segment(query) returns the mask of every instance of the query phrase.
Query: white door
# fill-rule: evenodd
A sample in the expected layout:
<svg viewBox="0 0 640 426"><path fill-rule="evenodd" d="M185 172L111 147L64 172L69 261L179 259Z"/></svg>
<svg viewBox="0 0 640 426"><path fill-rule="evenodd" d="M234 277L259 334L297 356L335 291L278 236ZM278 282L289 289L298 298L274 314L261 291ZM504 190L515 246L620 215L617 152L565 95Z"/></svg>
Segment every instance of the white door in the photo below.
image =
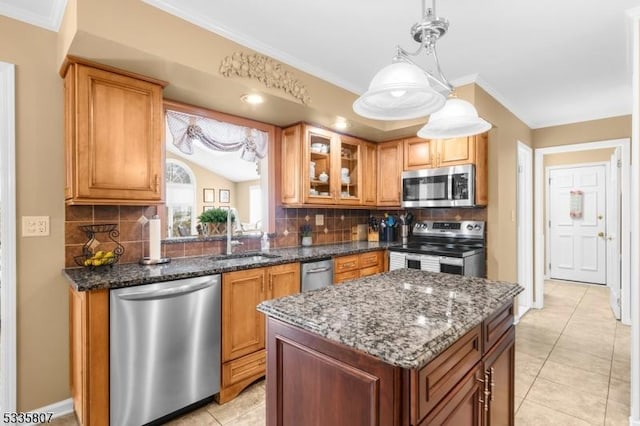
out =
<svg viewBox="0 0 640 426"><path fill-rule="evenodd" d="M606 181L606 167L603 165L551 169L549 175L549 270L551 278L601 284L606 283L606 247L605 230L606 199L605 195Z"/></svg>
<svg viewBox="0 0 640 426"><path fill-rule="evenodd" d="M621 319L621 271L620 244L621 240L620 235L620 217L621 195L619 183L621 179L621 157L620 148L616 148L610 159L609 174L609 184L607 193L606 245L607 256L606 267L606 281L607 285L610 289L610 305L616 319Z"/></svg>
<svg viewBox="0 0 640 426"><path fill-rule="evenodd" d="M517 160L518 164L517 175L517 250L518 283L525 289L523 293L518 296L518 316L521 317L533 304L533 218L532 216L533 212L532 199L533 195L532 180L532 149L518 141L517 156Z"/></svg>

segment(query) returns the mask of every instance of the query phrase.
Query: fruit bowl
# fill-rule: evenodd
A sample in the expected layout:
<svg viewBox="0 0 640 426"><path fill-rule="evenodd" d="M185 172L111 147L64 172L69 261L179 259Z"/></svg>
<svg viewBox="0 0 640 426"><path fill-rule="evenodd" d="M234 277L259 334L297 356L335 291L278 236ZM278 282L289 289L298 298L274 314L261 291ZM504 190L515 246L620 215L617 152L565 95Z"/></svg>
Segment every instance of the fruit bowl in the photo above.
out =
<svg viewBox="0 0 640 426"><path fill-rule="evenodd" d="M104 266L112 266L118 262L120 255L113 251L98 251L94 254L90 253L84 255L74 256L75 263L81 266L93 268Z"/></svg>

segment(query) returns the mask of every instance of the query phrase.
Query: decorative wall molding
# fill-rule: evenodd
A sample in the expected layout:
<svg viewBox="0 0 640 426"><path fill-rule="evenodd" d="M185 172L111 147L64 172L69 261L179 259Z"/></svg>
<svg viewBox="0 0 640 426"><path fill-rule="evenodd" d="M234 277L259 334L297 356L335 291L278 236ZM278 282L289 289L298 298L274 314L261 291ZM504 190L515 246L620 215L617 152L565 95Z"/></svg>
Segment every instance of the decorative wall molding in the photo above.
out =
<svg viewBox="0 0 640 426"><path fill-rule="evenodd" d="M241 52L235 52L230 56L228 56L222 60L219 71L223 76L228 77L236 76L255 79L262 83L268 88L275 88L280 89L306 105L310 104L311 98L305 85L296 78L292 72L283 69L281 64L266 56L258 54L248 54Z"/></svg>

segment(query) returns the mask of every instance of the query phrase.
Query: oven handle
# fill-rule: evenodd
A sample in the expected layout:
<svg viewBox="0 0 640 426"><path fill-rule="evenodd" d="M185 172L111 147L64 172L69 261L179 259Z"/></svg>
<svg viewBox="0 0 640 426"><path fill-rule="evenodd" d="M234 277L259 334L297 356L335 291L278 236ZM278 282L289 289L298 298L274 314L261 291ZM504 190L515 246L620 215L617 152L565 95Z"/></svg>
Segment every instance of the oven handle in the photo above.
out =
<svg viewBox="0 0 640 426"><path fill-rule="evenodd" d="M463 266L465 261L461 258L457 258L445 257L440 256L442 257L439 257L439 263L441 264L457 266Z"/></svg>

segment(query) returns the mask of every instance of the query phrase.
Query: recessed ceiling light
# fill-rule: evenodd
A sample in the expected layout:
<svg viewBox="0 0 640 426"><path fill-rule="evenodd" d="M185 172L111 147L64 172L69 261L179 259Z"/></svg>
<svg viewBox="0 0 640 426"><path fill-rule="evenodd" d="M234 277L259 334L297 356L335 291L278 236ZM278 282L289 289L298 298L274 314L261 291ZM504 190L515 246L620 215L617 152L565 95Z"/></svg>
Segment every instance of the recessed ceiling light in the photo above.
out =
<svg viewBox="0 0 640 426"><path fill-rule="evenodd" d="M251 94L246 94L241 97L242 101L249 104L254 105L262 104L264 101L263 95L253 93Z"/></svg>
<svg viewBox="0 0 640 426"><path fill-rule="evenodd" d="M334 123L334 127L337 129L345 129L349 127L350 126L348 122L344 118L340 117L338 117Z"/></svg>

